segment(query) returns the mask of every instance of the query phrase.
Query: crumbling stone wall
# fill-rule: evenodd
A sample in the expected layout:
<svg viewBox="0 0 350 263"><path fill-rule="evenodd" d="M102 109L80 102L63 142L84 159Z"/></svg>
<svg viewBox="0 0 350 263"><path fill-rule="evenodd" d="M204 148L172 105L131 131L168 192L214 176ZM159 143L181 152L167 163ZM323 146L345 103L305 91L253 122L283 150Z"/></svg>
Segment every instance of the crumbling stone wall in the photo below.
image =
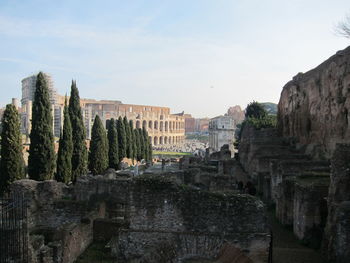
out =
<svg viewBox="0 0 350 263"><path fill-rule="evenodd" d="M331 162L331 183L329 189L328 204L329 204L327 224L325 231L326 233L324 241L324 248L328 255L329 260L332 262L337 262L344 263L349 261L350 255L350 176L350 144L337 144Z"/></svg>
<svg viewBox="0 0 350 263"><path fill-rule="evenodd" d="M330 158L335 148L335 143L350 142L350 117L349 113L350 109L350 46L334 55L314 69L304 73L300 73L284 86L281 95L278 107L278 124L279 130L284 137L294 137L298 138L299 142L314 147L309 147L310 153L320 158Z"/></svg>
<svg viewBox="0 0 350 263"><path fill-rule="evenodd" d="M194 189L190 187L177 185L163 177L147 175L139 177L133 180L126 180L122 181L93 178L86 180L78 180L76 189L83 189L84 195L80 191L76 193L78 198L85 200L106 200L106 216L113 220L110 212L111 204L121 202L125 205L125 212L124 219L127 223L127 227L116 229L111 241L113 254L126 262L138 259L134 262L161 262L154 259L171 257L174 262L182 262L185 258L198 257L203 257L211 259L217 258L221 249L225 243L229 243L239 249L244 250L246 255L254 262L267 262L270 237L264 212L264 205L254 197L243 195L234 194L212 193ZM158 248L164 248L162 254Z"/></svg>

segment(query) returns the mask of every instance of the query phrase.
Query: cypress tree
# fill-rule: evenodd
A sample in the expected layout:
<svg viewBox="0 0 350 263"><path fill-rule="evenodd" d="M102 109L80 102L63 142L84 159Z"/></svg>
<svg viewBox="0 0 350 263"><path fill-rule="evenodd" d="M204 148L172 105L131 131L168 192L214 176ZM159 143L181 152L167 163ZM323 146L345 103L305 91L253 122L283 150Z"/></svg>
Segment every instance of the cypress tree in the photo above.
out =
<svg viewBox="0 0 350 263"><path fill-rule="evenodd" d="M126 158L126 134L123 120L121 116L118 118L117 125L118 140L119 154L119 159L122 160L125 156Z"/></svg>
<svg viewBox="0 0 350 263"><path fill-rule="evenodd" d="M136 157L137 153L137 145L136 141L135 136L133 125L133 121L131 119L129 122L129 126L131 138L132 146L132 155L131 157L133 161L138 157Z"/></svg>
<svg viewBox="0 0 350 263"><path fill-rule="evenodd" d="M148 134L144 126L142 129L142 134L144 146L144 158L147 162L149 159L149 155L148 157L149 149L149 139Z"/></svg>
<svg viewBox="0 0 350 263"><path fill-rule="evenodd" d="M109 167L118 170L119 158L118 150L119 152L118 145L118 135L115 122L113 118L109 121L108 132L108 136L109 150L108 154L109 160Z"/></svg>
<svg viewBox="0 0 350 263"><path fill-rule="evenodd" d="M100 118L98 115L96 115L93 124L91 137L89 157L89 169L94 175L101 174L108 168L108 144L107 135Z"/></svg>
<svg viewBox="0 0 350 263"><path fill-rule="evenodd" d="M53 134L53 124L50 100L49 99L49 91L47 83L43 73L41 71L37 76L36 87L32 109L32 127L30 137L31 144L30 145L28 161L28 173L30 178L36 180L43 180L52 179L54 174L55 164L54 139Z"/></svg>
<svg viewBox="0 0 350 263"><path fill-rule="evenodd" d="M57 165L56 180L60 182L68 183L71 181L72 171L72 161L73 147L72 132L72 128L68 109L67 102L67 96L65 99L64 114L64 118L63 129L60 136L58 153L57 160Z"/></svg>
<svg viewBox="0 0 350 263"><path fill-rule="evenodd" d="M133 154L132 150L133 152L132 138L130 126L126 116L123 119L125 129L126 137L126 154L128 158L132 158Z"/></svg>
<svg viewBox="0 0 350 263"><path fill-rule="evenodd" d="M87 172L87 163L88 159L85 138L86 140L86 134L82 114L80 105L80 101L79 92L76 86L76 82L72 81L70 98L69 103L69 114L72 126L73 149L72 160L72 181L75 182L77 178Z"/></svg>
<svg viewBox="0 0 350 263"><path fill-rule="evenodd" d="M152 162L153 156L152 143L149 143L148 151L149 161Z"/></svg>
<svg viewBox="0 0 350 263"><path fill-rule="evenodd" d="M0 195L6 190L9 184L16 180L21 179L25 177L24 170L24 164L22 152L22 143L20 129L20 121L18 113L14 105L8 104L4 112L2 120L1 143L1 151L0 174Z"/></svg>
<svg viewBox="0 0 350 263"><path fill-rule="evenodd" d="M139 129L134 129L134 134L136 149L136 157L137 161L140 161L142 159L141 152L141 143Z"/></svg>
<svg viewBox="0 0 350 263"><path fill-rule="evenodd" d="M142 129L140 128L139 127L138 132L140 140L140 160L145 159L146 155L145 157L145 142Z"/></svg>

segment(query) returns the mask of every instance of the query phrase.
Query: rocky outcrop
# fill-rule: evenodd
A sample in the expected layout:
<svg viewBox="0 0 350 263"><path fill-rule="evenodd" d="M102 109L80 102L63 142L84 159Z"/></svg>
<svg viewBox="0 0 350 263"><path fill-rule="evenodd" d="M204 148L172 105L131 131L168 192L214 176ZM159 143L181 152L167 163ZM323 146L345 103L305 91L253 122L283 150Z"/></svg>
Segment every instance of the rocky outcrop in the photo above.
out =
<svg viewBox="0 0 350 263"><path fill-rule="evenodd" d="M321 158L330 158L335 148L336 143L346 142L350 141L350 47L348 47L330 58L316 68L305 73L300 73L284 86L281 95L278 107L278 127L283 137L295 137L299 140L301 144L308 145L308 150L314 157Z"/></svg>

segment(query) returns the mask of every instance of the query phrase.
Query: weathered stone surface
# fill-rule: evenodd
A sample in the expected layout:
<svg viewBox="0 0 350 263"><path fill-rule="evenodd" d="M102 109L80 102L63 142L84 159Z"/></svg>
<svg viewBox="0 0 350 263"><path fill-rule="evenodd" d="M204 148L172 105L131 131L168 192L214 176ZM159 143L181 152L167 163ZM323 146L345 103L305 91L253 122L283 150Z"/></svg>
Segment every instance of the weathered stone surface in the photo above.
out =
<svg viewBox="0 0 350 263"><path fill-rule="evenodd" d="M329 188L328 205L329 206L328 211L327 225L325 229L324 248L328 255L329 260L331 261L343 263L348 262L350 255L350 204L349 206L350 198L350 144L337 144L332 158L331 165L332 170L331 175L331 183Z"/></svg>
<svg viewBox="0 0 350 263"><path fill-rule="evenodd" d="M350 117L349 113L350 109L350 46L334 55L314 69L304 74L300 73L284 86L281 95L278 107L278 126L282 135L286 137L297 137L300 143L309 145L308 150L314 156L320 158L330 157L335 148L335 143L349 142L350 138Z"/></svg>

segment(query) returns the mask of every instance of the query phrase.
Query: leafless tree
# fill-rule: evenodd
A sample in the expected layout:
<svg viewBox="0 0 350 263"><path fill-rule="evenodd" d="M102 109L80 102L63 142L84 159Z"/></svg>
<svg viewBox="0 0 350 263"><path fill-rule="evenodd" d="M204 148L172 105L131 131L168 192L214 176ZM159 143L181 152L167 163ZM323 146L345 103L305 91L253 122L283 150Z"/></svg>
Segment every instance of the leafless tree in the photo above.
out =
<svg viewBox="0 0 350 263"><path fill-rule="evenodd" d="M343 20L338 23L335 29L335 33L340 36L347 37L345 38L350 38L350 14L348 14Z"/></svg>

